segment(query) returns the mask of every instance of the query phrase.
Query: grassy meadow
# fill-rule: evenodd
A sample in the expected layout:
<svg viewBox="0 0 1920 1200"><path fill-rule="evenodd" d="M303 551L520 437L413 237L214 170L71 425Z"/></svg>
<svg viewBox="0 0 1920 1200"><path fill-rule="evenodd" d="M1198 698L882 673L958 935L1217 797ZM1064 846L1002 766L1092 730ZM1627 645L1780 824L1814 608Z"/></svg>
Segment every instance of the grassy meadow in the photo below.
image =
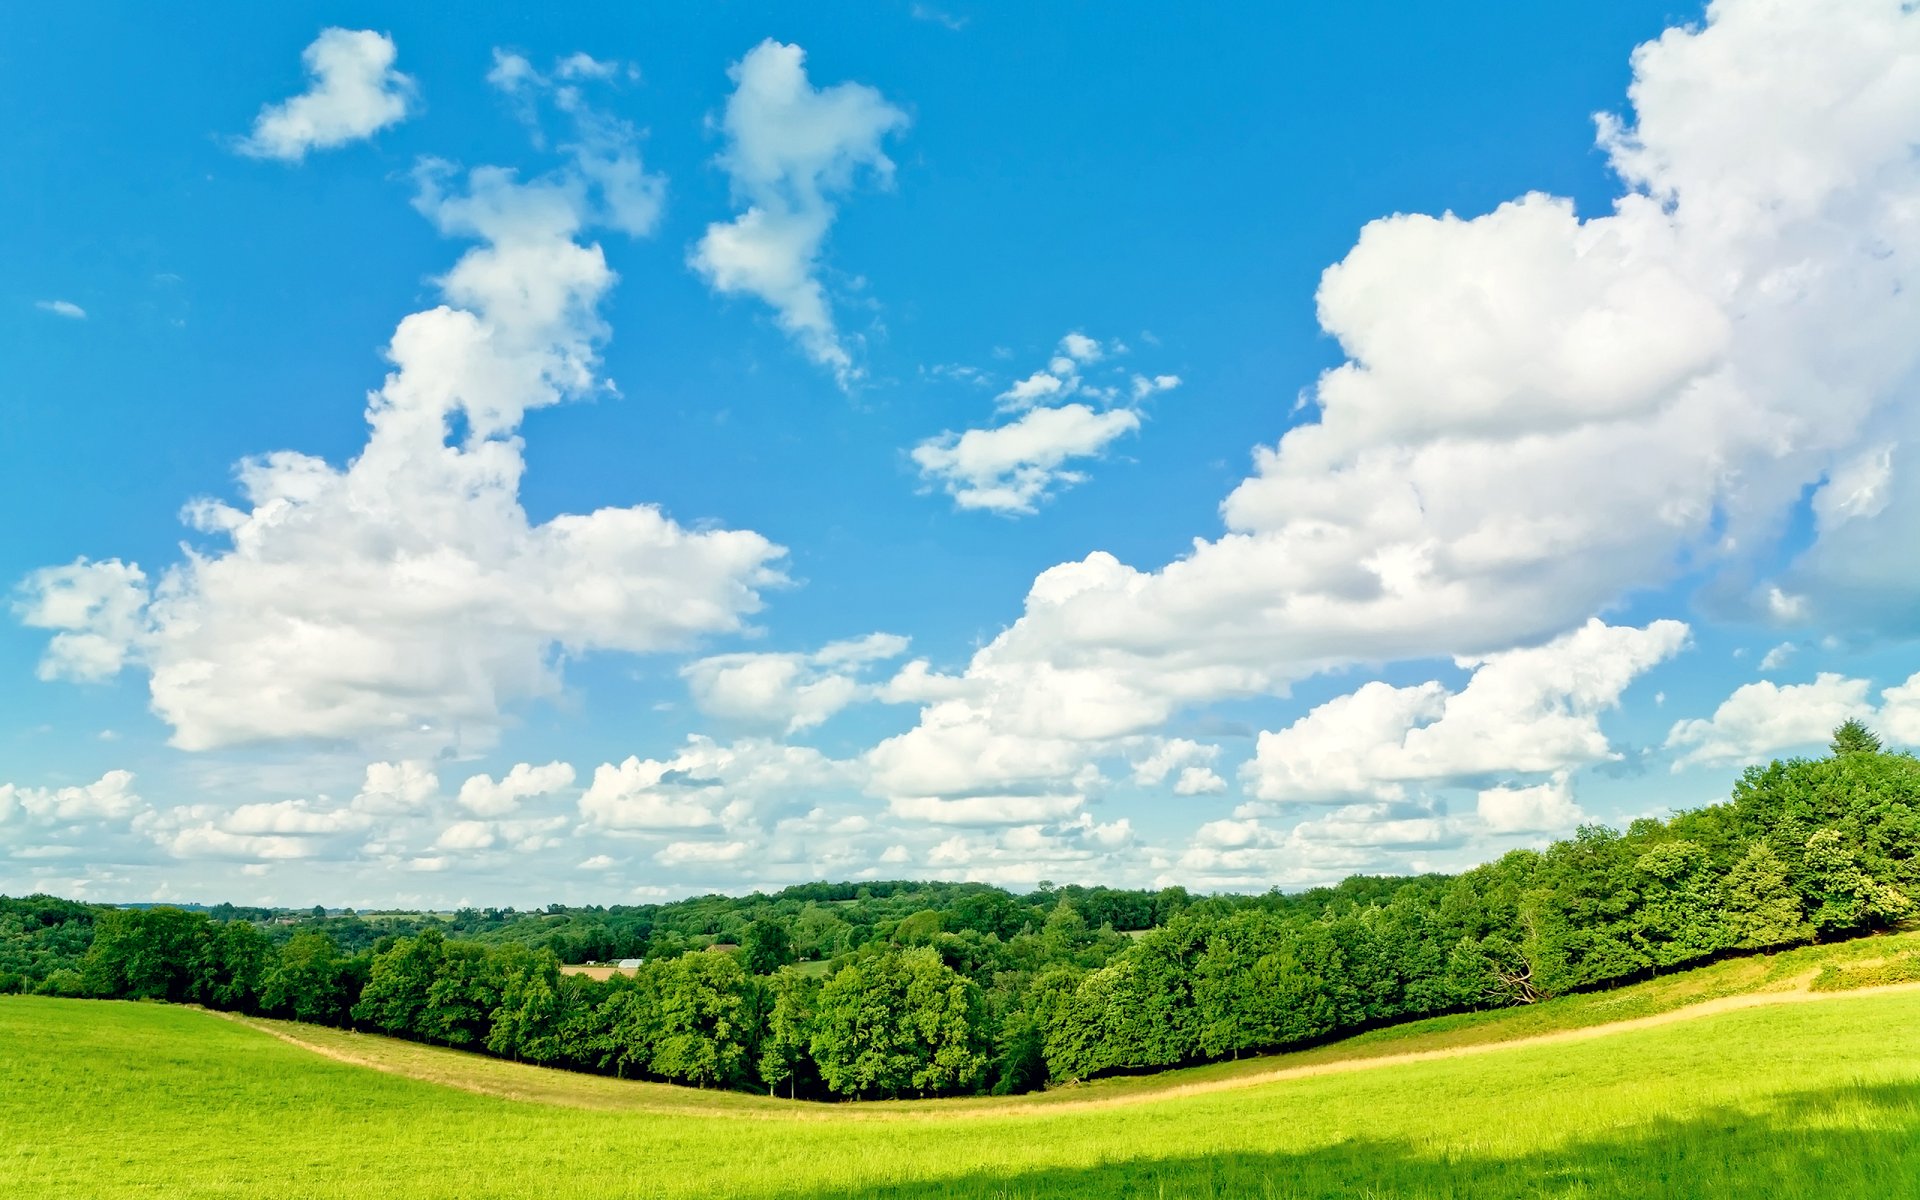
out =
<svg viewBox="0 0 1920 1200"><path fill-rule="evenodd" d="M1725 963L1631 988L1481 1018L1421 1022L1299 1054L1066 1089L1031 1098L827 1106L617 1081L550 1071L335 1030L284 1026L314 1047L291 1045L257 1026L174 1005L0 997L0 1179L8 1196L524 1196L556 1191L636 1197L932 1196L1573 1197L1890 1196L1920 1193L1920 991L1881 992L1744 1008L1587 1037L1258 1083L1230 1075L1362 1056L1466 1047L1645 1016L1710 997L1805 987L1814 972L1853 970L1877 982L1872 965L1912 954L1913 934ZM348 1053L385 1070L326 1058Z"/></svg>

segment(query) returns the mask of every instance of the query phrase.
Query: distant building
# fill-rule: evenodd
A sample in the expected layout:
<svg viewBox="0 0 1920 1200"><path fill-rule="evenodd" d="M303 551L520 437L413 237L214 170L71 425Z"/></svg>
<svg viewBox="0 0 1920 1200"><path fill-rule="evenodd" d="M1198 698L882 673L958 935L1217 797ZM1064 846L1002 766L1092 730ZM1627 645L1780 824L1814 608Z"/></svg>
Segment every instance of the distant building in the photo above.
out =
<svg viewBox="0 0 1920 1200"><path fill-rule="evenodd" d="M639 958L626 958L618 961L615 965L621 970L637 970L642 964L643 960Z"/></svg>

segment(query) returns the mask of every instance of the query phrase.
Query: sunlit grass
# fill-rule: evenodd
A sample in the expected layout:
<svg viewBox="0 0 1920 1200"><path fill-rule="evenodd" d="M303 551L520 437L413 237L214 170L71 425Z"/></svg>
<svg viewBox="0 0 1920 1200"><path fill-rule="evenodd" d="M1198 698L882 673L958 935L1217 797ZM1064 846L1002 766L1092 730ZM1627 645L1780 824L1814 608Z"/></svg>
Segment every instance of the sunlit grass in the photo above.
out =
<svg viewBox="0 0 1920 1200"><path fill-rule="evenodd" d="M1111 1105L805 1106L523 1070L519 1073L651 1100L628 1112L503 1099L335 1062L212 1014L165 1006L23 998L0 999L0 1175L6 1196L537 1196L550 1192L657 1197L836 1195L996 1197L1057 1196L1900 1196L1920 1191L1920 993L1907 992L1750 1009L1596 1038L1165 1098L1076 1088L1077 1098L1127 1100ZM357 1035L356 1053L428 1054L461 1069L514 1073L514 1066ZM1793 962L1781 980L1814 968Z"/></svg>

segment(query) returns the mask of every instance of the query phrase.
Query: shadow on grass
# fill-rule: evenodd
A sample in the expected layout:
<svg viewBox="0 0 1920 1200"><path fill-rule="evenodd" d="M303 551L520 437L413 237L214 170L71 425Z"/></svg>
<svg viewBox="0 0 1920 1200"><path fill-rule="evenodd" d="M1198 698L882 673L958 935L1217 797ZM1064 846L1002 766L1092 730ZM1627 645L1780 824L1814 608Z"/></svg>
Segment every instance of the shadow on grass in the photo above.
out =
<svg viewBox="0 0 1920 1200"><path fill-rule="evenodd" d="M887 1200L932 1197L1026 1200L1044 1197L1258 1198L1276 1200L1342 1197L1471 1200L1524 1197L1636 1200L1652 1196L1688 1200L1920 1197L1920 1085L1859 1085L1791 1094L1757 1109L1719 1107L1682 1120L1656 1118L1558 1147L1514 1155L1434 1144L1360 1138L1305 1153L1234 1153L1174 1158L1143 1157L1078 1169L1053 1169L1017 1174L982 1173L891 1186L810 1193L815 1196L859 1196Z"/></svg>

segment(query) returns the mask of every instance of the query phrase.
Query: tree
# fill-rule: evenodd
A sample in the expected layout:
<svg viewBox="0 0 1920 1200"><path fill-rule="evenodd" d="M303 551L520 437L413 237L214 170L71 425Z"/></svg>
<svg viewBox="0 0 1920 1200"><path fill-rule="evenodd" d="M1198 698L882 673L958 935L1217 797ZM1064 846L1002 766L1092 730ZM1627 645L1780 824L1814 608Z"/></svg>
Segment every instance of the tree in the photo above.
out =
<svg viewBox="0 0 1920 1200"><path fill-rule="evenodd" d="M795 961L794 943L784 924L776 919L764 917L754 921L748 928L743 945L744 964L751 974L768 975Z"/></svg>
<svg viewBox="0 0 1920 1200"><path fill-rule="evenodd" d="M760 1076L768 1084L769 1094L775 1094L779 1084L786 1083L790 1099L796 1098L802 1075L810 1074L811 1062L808 1052L821 987L820 980L785 969L773 977L772 1002L758 1064Z"/></svg>
<svg viewBox="0 0 1920 1200"><path fill-rule="evenodd" d="M748 1057L750 1030L747 1024L748 1008L744 995L747 978L735 955L695 952L659 966L658 1034L650 1064L651 1071L665 1078L704 1087L729 1086L740 1081Z"/></svg>
<svg viewBox="0 0 1920 1200"><path fill-rule="evenodd" d="M451 1046L463 1046L486 1040L489 1016L499 1004L500 984L497 965L483 945L471 942L445 942L428 991L426 1007L422 1015L424 1037Z"/></svg>
<svg viewBox="0 0 1920 1200"><path fill-rule="evenodd" d="M1858 718L1850 718L1834 729L1830 750L1836 756L1858 753L1879 753L1882 747L1881 740Z"/></svg>
<svg viewBox="0 0 1920 1200"><path fill-rule="evenodd" d="M211 953L213 965L208 1001L214 1007L231 1010L251 1011L259 1007L264 979L274 960L274 949L266 935L250 922L235 919L216 926L212 939Z"/></svg>
<svg viewBox="0 0 1920 1200"><path fill-rule="evenodd" d="M389 948L375 955L369 981L354 1009L353 1017L402 1037L428 1038L434 1026L428 1017L432 990L445 950L445 939L437 928L428 927L415 936L397 939Z"/></svg>
<svg viewBox="0 0 1920 1200"><path fill-rule="evenodd" d="M1733 947L1749 949L1786 945L1807 940L1813 929L1806 919L1800 897L1793 889L1786 865L1765 841L1754 843L1747 852L1728 872L1725 881L1726 929Z"/></svg>
<svg viewBox="0 0 1920 1200"><path fill-rule="evenodd" d="M539 1063L553 1062L563 1055L561 1030L563 999L558 961L550 950L533 951L512 943L494 954L499 988L499 1001L491 1014L485 1045L493 1053Z"/></svg>
<svg viewBox="0 0 1920 1200"><path fill-rule="evenodd" d="M211 943L211 923L203 916L166 905L148 909L106 910L94 921L94 937L82 970L88 994L99 996L195 1003L206 997Z"/></svg>
<svg viewBox="0 0 1920 1200"><path fill-rule="evenodd" d="M838 1094L852 1096L898 1096L909 1091L924 1095L969 1088L977 1082L987 1063L979 1039L980 996L977 987L946 965L932 948L922 947L906 950L888 949L842 968L822 988L809 1049L826 1087Z"/></svg>
<svg viewBox="0 0 1920 1200"><path fill-rule="evenodd" d="M264 974L261 990L261 1004L264 1009L308 1023L343 1024L351 1001L347 984L347 964L339 954L337 945L328 934L318 931L303 931L295 934L281 949L276 962Z"/></svg>

